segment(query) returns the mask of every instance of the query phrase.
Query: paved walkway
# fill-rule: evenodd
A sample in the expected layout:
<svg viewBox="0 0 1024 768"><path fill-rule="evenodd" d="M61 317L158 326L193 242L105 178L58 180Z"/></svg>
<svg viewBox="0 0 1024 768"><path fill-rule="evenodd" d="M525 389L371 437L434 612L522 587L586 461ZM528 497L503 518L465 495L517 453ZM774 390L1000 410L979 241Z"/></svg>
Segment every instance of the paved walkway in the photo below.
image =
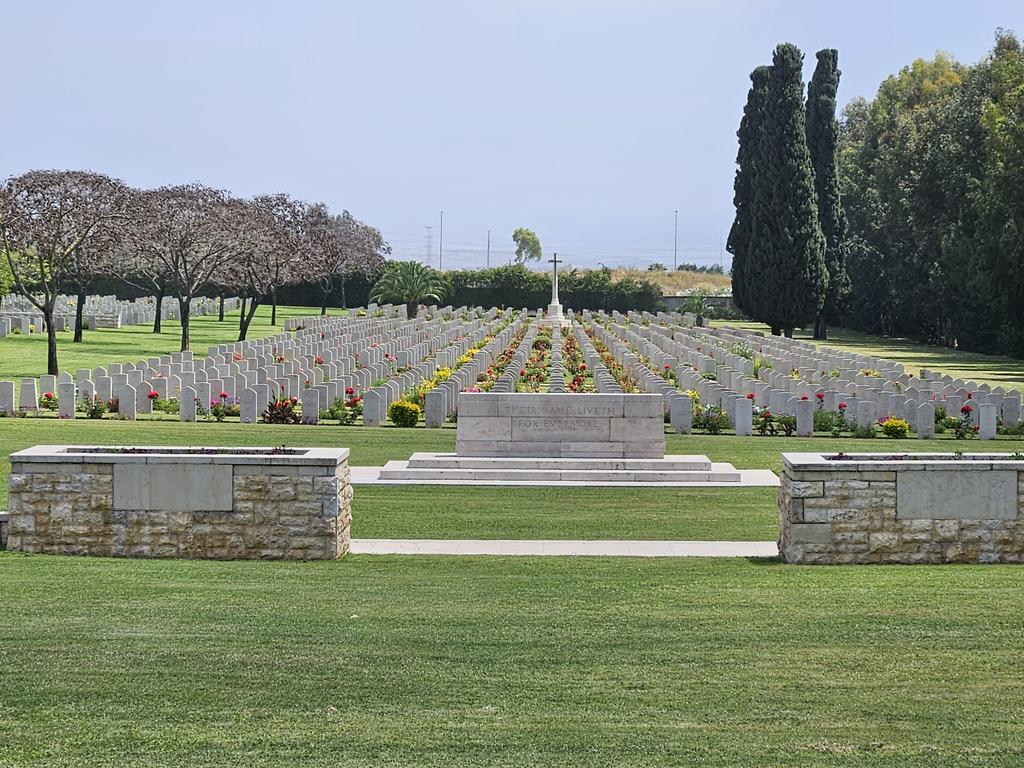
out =
<svg viewBox="0 0 1024 768"><path fill-rule="evenodd" d="M637 488L684 488L691 487L702 488L715 487L730 488L753 487L779 487L780 483L778 476L770 470L736 470L741 476L741 480L736 482L618 482L587 480L565 481L538 480L526 481L494 480L439 480L417 479L380 479L381 467L363 466L351 466L352 485L447 485L509 487L610 487Z"/></svg>
<svg viewBox="0 0 1024 768"><path fill-rule="evenodd" d="M640 541L618 540L587 541L583 540L483 540L477 539L455 540L423 539L352 539L351 552L355 554L539 556L662 557L736 557L773 558L778 556L777 542L772 541Z"/></svg>

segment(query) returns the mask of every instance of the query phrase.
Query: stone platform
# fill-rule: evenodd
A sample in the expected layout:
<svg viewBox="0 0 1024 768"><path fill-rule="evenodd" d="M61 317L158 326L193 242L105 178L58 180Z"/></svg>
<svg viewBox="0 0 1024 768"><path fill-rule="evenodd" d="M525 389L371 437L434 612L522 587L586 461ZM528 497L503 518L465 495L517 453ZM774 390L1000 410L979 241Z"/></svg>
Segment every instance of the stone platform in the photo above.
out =
<svg viewBox="0 0 1024 768"><path fill-rule="evenodd" d="M562 485L567 486L681 487L702 486L740 487L745 486L773 487L778 485L778 478L769 471L736 470L731 464L712 462L705 456L675 455L648 459L598 458L504 457L470 457L449 453L416 453L407 461L391 461L381 468L355 468L353 483L524 486Z"/></svg>

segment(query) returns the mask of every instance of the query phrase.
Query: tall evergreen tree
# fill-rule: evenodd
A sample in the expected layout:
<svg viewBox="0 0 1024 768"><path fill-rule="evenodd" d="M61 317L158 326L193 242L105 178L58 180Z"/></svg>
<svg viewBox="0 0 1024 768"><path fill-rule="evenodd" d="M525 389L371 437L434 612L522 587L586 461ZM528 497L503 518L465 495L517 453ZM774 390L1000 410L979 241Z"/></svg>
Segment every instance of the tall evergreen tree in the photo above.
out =
<svg viewBox="0 0 1024 768"><path fill-rule="evenodd" d="M843 300L849 291L850 283L846 268L846 249L847 220L841 201L836 156L839 128L836 118L836 96L839 83L838 52L834 49L823 49L816 54L817 64L812 78L808 86L806 108L806 134L808 148L814 172L819 222L825 239L825 262L828 278L828 286L823 305L815 320L814 339L827 339L827 323L838 315Z"/></svg>
<svg viewBox="0 0 1024 768"><path fill-rule="evenodd" d="M752 83L737 134L739 142L737 157L737 169L734 181L734 203L736 214L727 241L727 249L732 255L732 294L735 305L744 313L751 314L745 266L750 254L754 198L754 179L756 175L760 148L760 139L766 104L769 67L761 65L750 74Z"/></svg>
<svg viewBox="0 0 1024 768"><path fill-rule="evenodd" d="M757 174L754 180L754 204L749 258L744 266L747 295L753 317L769 325L775 334L782 330L790 337L794 327L808 324L815 319L823 304L828 283L824 260L824 239L818 218L814 174L806 139L802 74L802 54L796 46L786 43L776 47L768 79L765 117L761 137Z"/></svg>

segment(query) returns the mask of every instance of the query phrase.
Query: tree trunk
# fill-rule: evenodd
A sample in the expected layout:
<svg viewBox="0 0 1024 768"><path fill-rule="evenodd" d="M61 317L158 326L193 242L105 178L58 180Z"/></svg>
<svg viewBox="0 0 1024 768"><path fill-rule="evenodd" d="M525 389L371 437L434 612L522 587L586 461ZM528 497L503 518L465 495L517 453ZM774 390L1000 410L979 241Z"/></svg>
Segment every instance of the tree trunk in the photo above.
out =
<svg viewBox="0 0 1024 768"><path fill-rule="evenodd" d="M777 336L781 335L781 331L779 326L777 326L773 325L772 327L771 325L771 333L772 335Z"/></svg>
<svg viewBox="0 0 1024 768"><path fill-rule="evenodd" d="M259 305L258 299L254 297L250 300L248 312L243 310L240 322L239 334L238 341L242 341L246 340L247 333L253 318Z"/></svg>
<svg viewBox="0 0 1024 768"><path fill-rule="evenodd" d="M49 306L44 309L43 315L44 323L46 327L48 348L47 353L48 361L47 366L49 375L55 376L59 375L57 351L57 338L53 318L53 307Z"/></svg>
<svg viewBox="0 0 1024 768"><path fill-rule="evenodd" d="M272 308L271 323L272 327L277 325L276 314L277 316L277 290L276 285L271 291Z"/></svg>
<svg viewBox="0 0 1024 768"><path fill-rule="evenodd" d="M343 309L347 308L346 288L344 275L342 276L340 285L341 291L341 306Z"/></svg>
<svg viewBox="0 0 1024 768"><path fill-rule="evenodd" d="M239 330L241 334L246 314L246 310L248 301L247 297L243 296L241 300L240 313L239 326Z"/></svg>
<svg viewBox="0 0 1024 768"><path fill-rule="evenodd" d="M180 350L185 351L189 350L190 340L190 307L191 299L179 296L178 303L179 303L181 330L181 341Z"/></svg>
<svg viewBox="0 0 1024 768"><path fill-rule="evenodd" d="M323 291L321 311L321 315L324 316L327 314L328 305L329 301L329 296L330 288L326 287Z"/></svg>
<svg viewBox="0 0 1024 768"><path fill-rule="evenodd" d="M77 295L75 325L73 343L81 343L83 340L83 320L84 308L86 300L86 292L84 288L79 288Z"/></svg>
<svg viewBox="0 0 1024 768"><path fill-rule="evenodd" d="M218 321L223 323L225 314L225 298L222 293L219 297L219 314Z"/></svg>
<svg viewBox="0 0 1024 768"><path fill-rule="evenodd" d="M155 316L153 330L153 334L160 334L162 331L162 320L161 316L162 310L162 304L164 297L164 287L160 286L157 290L155 308Z"/></svg>
<svg viewBox="0 0 1024 768"><path fill-rule="evenodd" d="M813 338L817 340L827 340L827 322L823 312L816 317Z"/></svg>
<svg viewBox="0 0 1024 768"><path fill-rule="evenodd" d="M784 334L786 338L793 338L793 329L792 327L788 327L784 329L783 330Z"/></svg>
<svg viewBox="0 0 1024 768"><path fill-rule="evenodd" d="M418 309L418 302L409 302L406 304L407 310L407 318L412 319L416 317Z"/></svg>

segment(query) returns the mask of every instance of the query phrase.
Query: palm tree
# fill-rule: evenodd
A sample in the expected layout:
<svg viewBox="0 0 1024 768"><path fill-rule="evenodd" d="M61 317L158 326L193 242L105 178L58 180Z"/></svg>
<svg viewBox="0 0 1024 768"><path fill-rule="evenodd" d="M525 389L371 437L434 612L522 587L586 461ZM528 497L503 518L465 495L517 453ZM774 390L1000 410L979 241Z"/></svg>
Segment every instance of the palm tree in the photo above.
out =
<svg viewBox="0 0 1024 768"><path fill-rule="evenodd" d="M415 261L398 261L389 263L384 273L377 282L370 294L369 300L373 302L396 303L404 303L407 308L407 318L416 318L419 304L426 300L440 302L447 293L448 288L441 274L434 269Z"/></svg>
<svg viewBox="0 0 1024 768"><path fill-rule="evenodd" d="M707 294L703 292L697 291L687 297L683 305L684 312L689 312L696 316L695 323L698 327L704 325L704 320L708 310Z"/></svg>

